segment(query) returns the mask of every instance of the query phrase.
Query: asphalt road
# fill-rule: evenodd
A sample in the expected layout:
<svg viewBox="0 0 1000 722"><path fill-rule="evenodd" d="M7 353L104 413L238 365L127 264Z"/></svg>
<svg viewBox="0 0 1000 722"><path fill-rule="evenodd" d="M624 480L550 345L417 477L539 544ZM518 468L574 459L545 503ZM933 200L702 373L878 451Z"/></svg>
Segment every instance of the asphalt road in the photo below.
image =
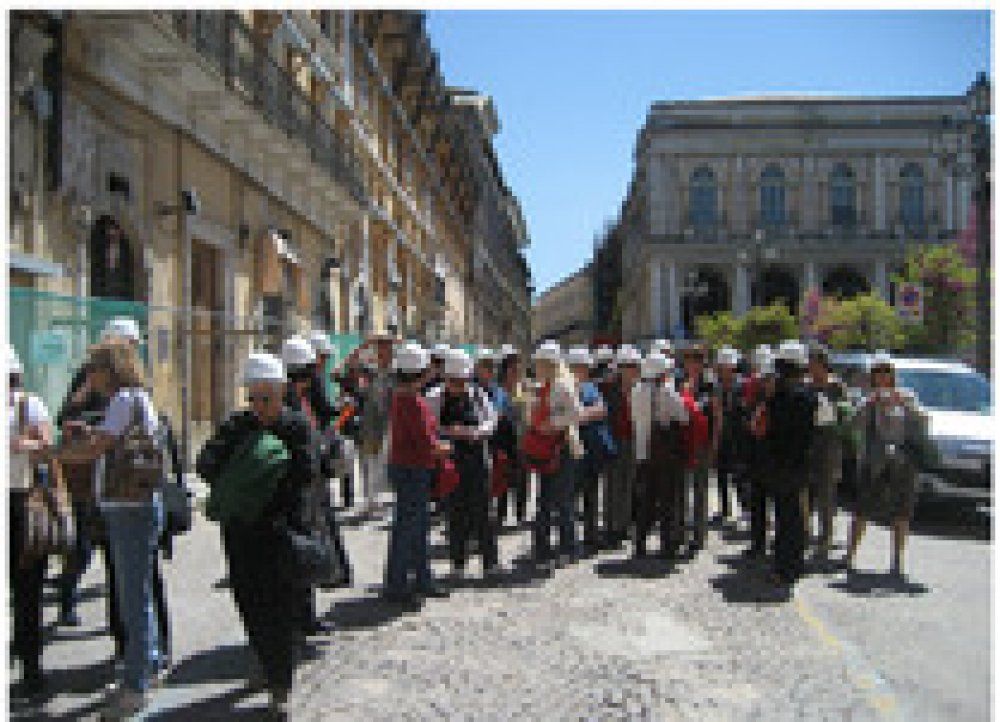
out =
<svg viewBox="0 0 1000 722"><path fill-rule="evenodd" d="M345 518L345 535L356 573L354 588L321 594L318 607L339 629L328 637L314 639L293 693L293 720L487 719L786 720L989 720L990 708L990 518L974 503L935 500L919 509L907 561L909 579L901 584L888 578L889 534L873 526L859 554L859 572L850 578L842 569L806 577L791 600L777 598L763 581L765 569L745 563L738 554L746 546L746 531L714 529L701 556L674 566L658 561L632 562L625 551L603 553L540 577L518 562L528 551L527 530L505 530L500 548L509 573L494 583L481 583L474 561L470 579L454 585L448 598L428 601L418 613L402 614L377 602L387 540L385 516ZM179 541L174 560L165 565L174 632L176 669L143 718L157 720L262 719L266 698L244 688L249 659L225 579L216 528L201 518L192 532ZM111 643L105 629L103 571L96 562L84 580L83 625L75 629L55 628L54 594L47 593L48 644L44 660L53 694L41 707L12 701L14 719L83 719L100 709L103 686L112 679ZM447 570L442 537L436 530L434 571L442 576ZM847 516L838 518L838 541L846 539ZM11 669L11 692L15 694L18 672Z"/></svg>

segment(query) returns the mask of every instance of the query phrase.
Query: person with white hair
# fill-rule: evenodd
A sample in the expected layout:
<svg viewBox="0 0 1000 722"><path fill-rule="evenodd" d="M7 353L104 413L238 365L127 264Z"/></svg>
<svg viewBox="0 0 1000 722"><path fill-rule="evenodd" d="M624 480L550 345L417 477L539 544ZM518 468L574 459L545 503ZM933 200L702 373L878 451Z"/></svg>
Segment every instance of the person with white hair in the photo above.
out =
<svg viewBox="0 0 1000 722"><path fill-rule="evenodd" d="M426 394L427 403L437 421L441 436L452 445L452 457L459 476L459 484L445 500L448 523L449 551L454 579L464 578L472 540L476 538L485 576L493 576L500 571L497 536L490 508L487 441L495 431L498 418L486 392L471 382L472 362L467 353L460 349L453 349L446 355L444 363L444 383L429 390Z"/></svg>
<svg viewBox="0 0 1000 722"><path fill-rule="evenodd" d="M896 385L895 363L889 352L877 351L869 361L870 392L858 407L853 423L861 439L859 448L858 497L850 532L849 546L845 561L849 572L854 572L856 555L869 519L888 523L892 529L891 575L904 577L904 555L908 532L916 500L917 448L927 440L927 419L913 393Z"/></svg>
<svg viewBox="0 0 1000 722"><path fill-rule="evenodd" d="M25 548L26 526L28 521L27 500L30 491L35 485L35 456L53 443L52 427L48 411L40 398L24 389L22 364L14 348L7 346L9 463L8 476L10 566L10 579L13 602L13 628L12 651L21 664L21 684L14 694L21 692L30 698L44 692L44 679L41 666L43 641L42 622L42 591L48 555L31 555Z"/></svg>
<svg viewBox="0 0 1000 722"><path fill-rule="evenodd" d="M636 558L645 557L647 552L647 539L655 522L659 524L660 556L674 559L682 542L680 525L681 497L678 491L683 489L683 456L678 453L680 425L689 423L688 413L670 375L673 369L673 360L655 351L643 359L640 370L641 380L631 388L631 407L634 432L634 448L636 467L636 532L633 553Z"/></svg>
<svg viewBox="0 0 1000 722"><path fill-rule="evenodd" d="M538 502L533 532L533 552L535 565L550 571L556 562L552 559L551 538L553 526L559 529L559 555L564 562L574 558L578 552L575 526L574 501L574 483L577 465L584 454L577 426L580 416L575 379L563 363L562 352L558 342L548 341L540 345L533 355L536 379L540 385L528 411L528 428L522 445L528 467L538 475Z"/></svg>
<svg viewBox="0 0 1000 722"><path fill-rule="evenodd" d="M621 545L628 536L634 515L633 502L636 472L636 460L634 448L634 429L631 406L631 391L639 377L642 357L638 350L630 345L622 345L616 356L616 373L604 398L609 406L612 431L618 454L607 473L605 489L605 545L611 549Z"/></svg>

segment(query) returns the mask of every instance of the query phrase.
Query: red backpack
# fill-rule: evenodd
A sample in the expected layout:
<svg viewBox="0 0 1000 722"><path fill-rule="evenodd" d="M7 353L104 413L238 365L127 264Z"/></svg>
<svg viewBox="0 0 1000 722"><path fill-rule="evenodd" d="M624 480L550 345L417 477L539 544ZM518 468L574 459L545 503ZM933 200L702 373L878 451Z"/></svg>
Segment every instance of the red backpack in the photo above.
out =
<svg viewBox="0 0 1000 722"><path fill-rule="evenodd" d="M550 385L547 383L540 391L538 403L533 411L529 426L522 441L522 452L526 459L526 464L529 469L541 473L550 474L559 469L559 453L562 437L562 433L544 433L537 428L550 418L551 412L549 402Z"/></svg>

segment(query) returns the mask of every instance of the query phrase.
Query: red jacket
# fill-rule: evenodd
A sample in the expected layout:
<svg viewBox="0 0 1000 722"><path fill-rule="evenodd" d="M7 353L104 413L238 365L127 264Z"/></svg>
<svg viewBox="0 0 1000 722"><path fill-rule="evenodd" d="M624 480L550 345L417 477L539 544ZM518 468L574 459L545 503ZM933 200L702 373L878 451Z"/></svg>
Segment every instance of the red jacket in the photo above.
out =
<svg viewBox="0 0 1000 722"><path fill-rule="evenodd" d="M437 461L433 452L438 436L437 422L423 397L417 394L396 391L392 394L389 418L390 437L389 464L426 469L433 469L437 467Z"/></svg>
<svg viewBox="0 0 1000 722"><path fill-rule="evenodd" d="M697 466L699 455L708 444L708 420L704 413L700 410L689 388L683 387L681 391L681 398L689 415L689 422L684 428L684 443L687 454L686 468L692 469Z"/></svg>

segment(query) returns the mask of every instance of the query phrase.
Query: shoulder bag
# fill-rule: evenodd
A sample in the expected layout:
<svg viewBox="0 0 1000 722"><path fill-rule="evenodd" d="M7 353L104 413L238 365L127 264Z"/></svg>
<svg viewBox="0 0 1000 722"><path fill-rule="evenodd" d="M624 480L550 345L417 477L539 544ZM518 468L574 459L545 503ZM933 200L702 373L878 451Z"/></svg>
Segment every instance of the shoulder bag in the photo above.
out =
<svg viewBox="0 0 1000 722"><path fill-rule="evenodd" d="M129 425L107 455L104 485L104 499L108 501L147 502L151 500L155 492L162 489L165 476L165 468L162 448L157 439L146 431L141 415L141 402L133 397L132 404L132 417Z"/></svg>

